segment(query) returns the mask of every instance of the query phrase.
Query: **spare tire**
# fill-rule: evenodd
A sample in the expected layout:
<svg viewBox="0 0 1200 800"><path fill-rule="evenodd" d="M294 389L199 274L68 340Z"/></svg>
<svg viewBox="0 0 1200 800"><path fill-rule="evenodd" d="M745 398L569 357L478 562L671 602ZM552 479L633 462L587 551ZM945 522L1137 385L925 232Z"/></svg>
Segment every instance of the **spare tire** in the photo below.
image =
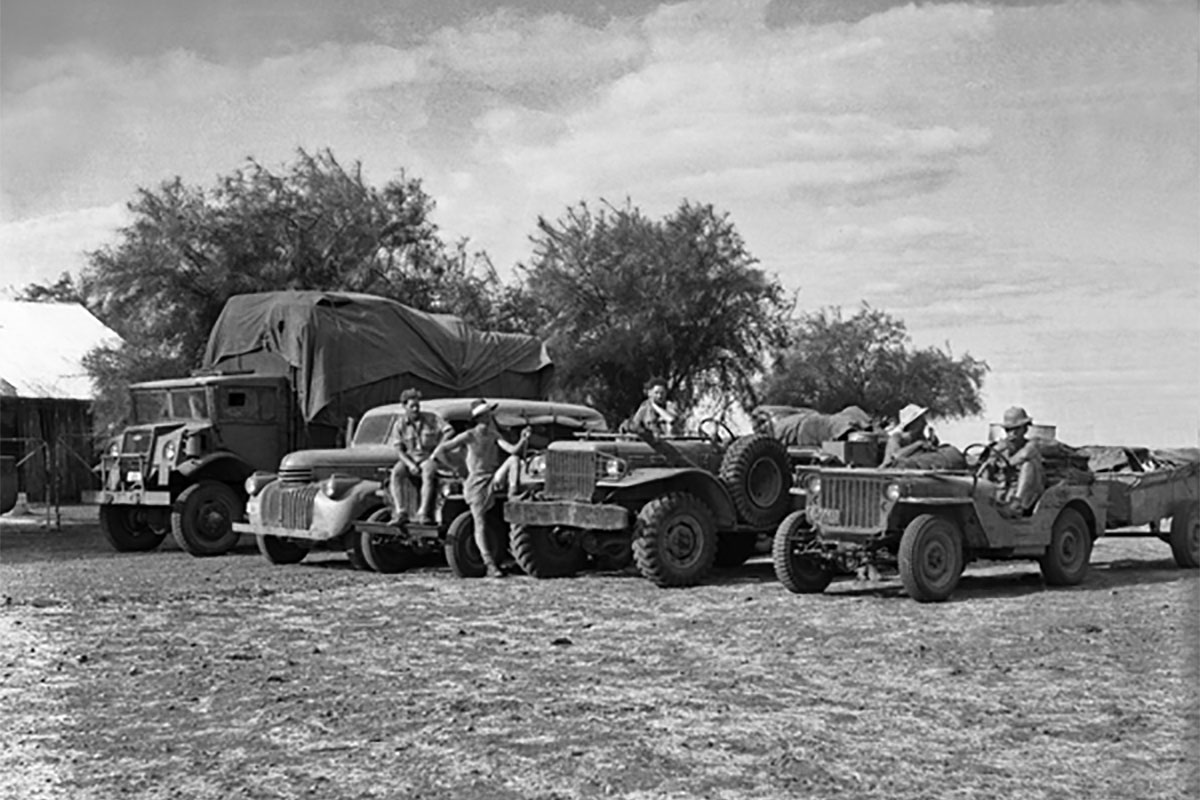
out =
<svg viewBox="0 0 1200 800"><path fill-rule="evenodd" d="M775 528L791 508L791 471L786 445L770 436L756 434L735 439L723 457L719 476L733 499L740 521L747 525L764 529Z"/></svg>

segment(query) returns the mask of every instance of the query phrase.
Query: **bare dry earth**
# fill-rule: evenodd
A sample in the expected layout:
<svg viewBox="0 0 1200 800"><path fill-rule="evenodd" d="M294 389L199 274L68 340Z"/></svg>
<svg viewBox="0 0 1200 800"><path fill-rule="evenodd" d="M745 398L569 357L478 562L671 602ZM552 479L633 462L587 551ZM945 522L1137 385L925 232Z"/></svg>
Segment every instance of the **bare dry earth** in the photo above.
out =
<svg viewBox="0 0 1200 800"><path fill-rule="evenodd" d="M921 606L904 598L897 582L837 584L823 596L792 596L777 583L766 560L716 574L704 587L666 592L629 573L594 573L568 580L459 581L438 565L395 577L350 571L343 556L328 553L295 567L272 567L250 546L219 559L195 559L170 547L144 555L111 553L99 534L93 512L76 513L59 532L29 524L0 526L0 796L18 798L786 798L1174 798L1200 795L1200 577L1175 567L1166 545L1152 538L1101 540L1089 579L1078 589L1045 590L1035 564L972 567L951 603Z"/></svg>

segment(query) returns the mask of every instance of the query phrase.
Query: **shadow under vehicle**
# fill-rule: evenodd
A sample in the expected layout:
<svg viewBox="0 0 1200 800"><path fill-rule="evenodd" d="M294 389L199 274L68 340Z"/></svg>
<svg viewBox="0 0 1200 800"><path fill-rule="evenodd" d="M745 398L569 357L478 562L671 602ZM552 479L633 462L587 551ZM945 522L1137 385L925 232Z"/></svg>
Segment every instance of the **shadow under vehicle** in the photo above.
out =
<svg viewBox="0 0 1200 800"><path fill-rule="evenodd" d="M1029 516L1011 518L1002 514L996 500L997 486L980 476L981 466L966 471L816 468L804 476L807 510L787 516L776 531L773 555L776 572L784 586L795 593L822 593L835 576L867 567L882 571L897 571L909 597L922 603L950 598L968 561L979 560L1036 559L1048 585L1076 585L1086 577L1093 541L1105 531L1109 487L1085 470L1067 469L1061 477L1052 478ZM966 450L969 462L973 451L985 445L973 445Z"/></svg>
<svg viewBox="0 0 1200 800"><path fill-rule="evenodd" d="M514 397L542 397L548 388L552 366L542 342L531 336L476 331L456 317L424 313L383 297L341 292L287 291L232 296L208 336L203 373L195 376L134 384L130 387L132 423L110 441L98 467L101 489L85 493L85 502L98 504L102 533L117 551L144 551L156 549L168 532L193 556L228 553L239 541L233 523L244 518L246 479L256 471L276 469L284 455L301 448L334 447L344 436L345 421L395 397L409 386L431 394L473 396L496 393Z"/></svg>
<svg viewBox="0 0 1200 800"><path fill-rule="evenodd" d="M740 564L755 553L759 533L771 531L792 507L791 470L786 446L771 437L758 434L738 437L720 421L705 419L695 435L665 438L620 433L552 443L543 457L529 465L533 483L527 496L507 502L504 513L511 526L510 545L514 558L528 574L541 578L570 576L582 567L590 554L616 567L633 559L642 575L660 586L688 586L701 582L715 563L726 567Z"/></svg>
<svg viewBox="0 0 1200 800"><path fill-rule="evenodd" d="M405 415L404 405L397 403L371 409L360 422L348 448L297 451L284 457L277 473L256 473L247 480L247 522L233 525L238 532L255 534L261 554L274 564L299 563L314 547L343 548L355 568L391 573L403 571L428 554L444 551L453 570L463 578L484 575L484 565L474 540L473 521L461 489L465 472L461 459L440 469L434 524L421 524L415 520L420 490L409 481L401 482L401 503L407 514L390 524L392 514L386 491L389 473L398 458L392 432ZM497 425L514 436L521 427L530 426L529 451L537 451L555 440L607 429L602 414L585 406L547 401L495 398ZM444 398L422 401L422 409L440 416L458 433L474 424L470 412L477 399ZM506 543L502 495L491 512L489 534Z"/></svg>

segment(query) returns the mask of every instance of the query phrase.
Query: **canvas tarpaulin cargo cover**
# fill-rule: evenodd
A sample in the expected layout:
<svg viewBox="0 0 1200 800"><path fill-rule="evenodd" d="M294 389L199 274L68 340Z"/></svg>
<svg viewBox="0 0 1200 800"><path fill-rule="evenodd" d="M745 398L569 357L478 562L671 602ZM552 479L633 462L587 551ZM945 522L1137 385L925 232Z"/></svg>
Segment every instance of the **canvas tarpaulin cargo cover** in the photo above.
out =
<svg viewBox="0 0 1200 800"><path fill-rule="evenodd" d="M395 401L403 388L418 387L426 397L479 395L536 399L546 397L553 368L543 342L532 336L474 330L458 317L421 312L389 299L364 294L336 292L286 291L231 296L210 333L204 360L206 369L292 375L300 411L307 422L340 425L352 411Z"/></svg>

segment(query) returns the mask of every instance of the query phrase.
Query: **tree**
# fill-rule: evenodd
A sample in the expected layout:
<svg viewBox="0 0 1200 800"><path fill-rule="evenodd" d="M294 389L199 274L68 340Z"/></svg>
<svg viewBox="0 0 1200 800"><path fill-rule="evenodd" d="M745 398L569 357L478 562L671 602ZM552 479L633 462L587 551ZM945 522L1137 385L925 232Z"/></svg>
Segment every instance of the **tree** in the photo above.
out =
<svg viewBox="0 0 1200 800"><path fill-rule="evenodd" d="M118 409L122 402L111 395L133 380L186 375L200 365L208 334L226 301L232 294L283 289L356 291L389 297L423 310L457 314L481 328L493 327L493 297L499 296L499 280L485 254L469 252L465 241L443 244L430 217L434 204L417 180L402 176L379 189L365 183L359 162L345 169L327 149L313 154L300 150L295 162L276 173L253 159L209 188L188 186L177 176L154 189L138 188L128 207L134 221L119 231L119 242L92 252L77 286L69 277L52 286L30 286L24 292L30 299L60 299L75 295L103 322L123 337L124 346L97 351L85 362L102 389L101 408Z"/></svg>
<svg viewBox="0 0 1200 800"><path fill-rule="evenodd" d="M765 403L807 406L829 414L853 404L878 417L894 418L903 406L912 402L929 408L931 415L949 418L968 416L982 411L980 392L989 365L966 354L956 359L950 351L936 348L912 349L904 323L885 312L864 304L856 314L846 319L838 307L802 315L794 327L791 346L777 359L761 390Z"/></svg>
<svg viewBox="0 0 1200 800"><path fill-rule="evenodd" d="M717 213L711 205L681 204L675 212L656 222L627 203L621 209L604 202L596 211L581 202L554 222L539 217L531 264L519 265L520 289L509 307L526 304L518 316L536 321L554 356L559 387L567 397L591 403L612 419L628 418L643 398L642 384L653 375L664 378L675 401L686 408L703 396L724 404L753 401L755 382L768 355L785 344L792 304L777 280L759 270L727 215Z"/></svg>

